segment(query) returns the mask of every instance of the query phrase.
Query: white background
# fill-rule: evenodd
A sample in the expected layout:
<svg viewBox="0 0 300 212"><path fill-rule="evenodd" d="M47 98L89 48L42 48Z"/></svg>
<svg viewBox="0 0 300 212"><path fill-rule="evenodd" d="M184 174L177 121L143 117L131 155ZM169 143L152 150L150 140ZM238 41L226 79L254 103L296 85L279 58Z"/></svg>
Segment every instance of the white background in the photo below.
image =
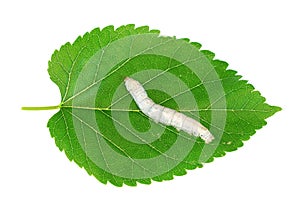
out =
<svg viewBox="0 0 300 212"><path fill-rule="evenodd" d="M11 1L0 2L0 43L1 99L0 190L0 211L157 211L264 211L300 211L299 200L300 195L299 124L299 48L299 27L300 13L296 1L213 1L112 1L20 1ZM160 29L163 35L175 35L179 37L186 37L203 44L203 49L208 49L216 53L216 58L229 62L231 68L236 70L267 98L268 104L281 106L283 110L267 120L269 125L258 131L241 149L217 160L201 169L190 171L186 175L167 182L118 188L111 185L104 185L88 175L74 163L69 162L65 155L58 150L46 127L47 120L57 111L39 111L35 112L21 111L20 107L24 105L55 105L60 103L60 94L55 84L51 82L47 73L47 63L53 51L68 41L73 42L77 36L98 27L103 27L111 24L118 26L134 22L137 26L148 25L152 28Z"/></svg>

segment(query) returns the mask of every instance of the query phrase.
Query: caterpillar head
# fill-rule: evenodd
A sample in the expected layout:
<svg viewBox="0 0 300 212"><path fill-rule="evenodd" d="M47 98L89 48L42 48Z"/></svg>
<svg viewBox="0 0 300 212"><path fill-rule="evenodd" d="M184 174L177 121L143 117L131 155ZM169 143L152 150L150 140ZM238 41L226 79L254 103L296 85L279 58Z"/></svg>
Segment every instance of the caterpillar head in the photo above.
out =
<svg viewBox="0 0 300 212"><path fill-rule="evenodd" d="M205 132L200 133L200 136L205 142L207 144L211 142L213 142L211 141L215 138L214 137L207 129Z"/></svg>

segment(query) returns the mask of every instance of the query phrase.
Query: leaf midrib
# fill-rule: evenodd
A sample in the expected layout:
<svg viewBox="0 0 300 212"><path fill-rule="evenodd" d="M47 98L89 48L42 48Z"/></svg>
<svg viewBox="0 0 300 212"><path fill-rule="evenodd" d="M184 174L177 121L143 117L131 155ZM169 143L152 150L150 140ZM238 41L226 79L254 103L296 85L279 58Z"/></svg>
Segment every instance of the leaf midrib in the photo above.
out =
<svg viewBox="0 0 300 212"><path fill-rule="evenodd" d="M212 111L217 111L236 112L253 112L266 113L271 112L266 110L250 109L246 109L242 108L238 109L224 108L206 108L204 109L181 109L176 111L181 112L193 112ZM98 108L82 106L75 106L63 105L59 107L61 108L80 109L86 110L103 111L107 111L126 112L136 112L140 113L142 111L138 109L132 109L114 108L108 108L110 107L102 108Z"/></svg>

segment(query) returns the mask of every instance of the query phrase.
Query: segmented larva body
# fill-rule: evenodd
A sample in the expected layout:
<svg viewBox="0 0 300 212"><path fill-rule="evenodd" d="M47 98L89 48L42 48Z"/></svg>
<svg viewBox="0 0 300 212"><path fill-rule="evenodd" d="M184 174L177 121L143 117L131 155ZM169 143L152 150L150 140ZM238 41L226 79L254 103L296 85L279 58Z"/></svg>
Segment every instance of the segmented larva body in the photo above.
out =
<svg viewBox="0 0 300 212"><path fill-rule="evenodd" d="M182 130L186 132L191 135L193 135L197 137L201 137L206 143L210 143L214 138L207 128L197 121L185 115L174 110L160 105L153 102L153 100L149 98L145 90L141 84L137 81L131 78L127 77L124 79L126 88L131 95L142 112L149 117L156 123L161 123L167 126L173 126L178 130Z"/></svg>

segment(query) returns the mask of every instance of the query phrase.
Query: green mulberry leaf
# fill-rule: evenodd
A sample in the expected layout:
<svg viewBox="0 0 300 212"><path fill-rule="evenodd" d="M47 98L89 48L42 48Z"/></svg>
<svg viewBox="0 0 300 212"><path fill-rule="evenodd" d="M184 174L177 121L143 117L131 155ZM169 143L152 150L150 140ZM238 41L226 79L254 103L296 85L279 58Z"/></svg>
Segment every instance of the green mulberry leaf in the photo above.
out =
<svg viewBox="0 0 300 212"><path fill-rule="evenodd" d="M77 38L73 44L67 43L53 53L48 70L51 80L59 87L61 95L61 102L58 106L45 109L60 109L48 122L48 128L58 148L65 153L67 157L85 169L89 175L95 176L100 182L105 183L109 182L117 186L127 185L134 186L138 183L150 184L151 180L158 181L170 180L177 176L186 174L186 170L202 167L203 163L213 161L213 158L224 156L226 152L234 151L243 145L243 141L247 140L259 129L266 125L265 119L271 116L281 108L265 104L265 98L250 84L239 76L236 71L227 70L228 63L214 59L214 53L204 50L200 50L201 44L184 39L160 36L158 30L150 30L146 26L137 28L133 25L126 25L115 29L112 25L101 30L97 28L81 37ZM141 112L125 88L124 79L127 75L142 83L150 98L159 104L176 110L199 121L212 132L215 138L212 143L206 144L200 139L169 126L165 126L154 122Z"/></svg>

